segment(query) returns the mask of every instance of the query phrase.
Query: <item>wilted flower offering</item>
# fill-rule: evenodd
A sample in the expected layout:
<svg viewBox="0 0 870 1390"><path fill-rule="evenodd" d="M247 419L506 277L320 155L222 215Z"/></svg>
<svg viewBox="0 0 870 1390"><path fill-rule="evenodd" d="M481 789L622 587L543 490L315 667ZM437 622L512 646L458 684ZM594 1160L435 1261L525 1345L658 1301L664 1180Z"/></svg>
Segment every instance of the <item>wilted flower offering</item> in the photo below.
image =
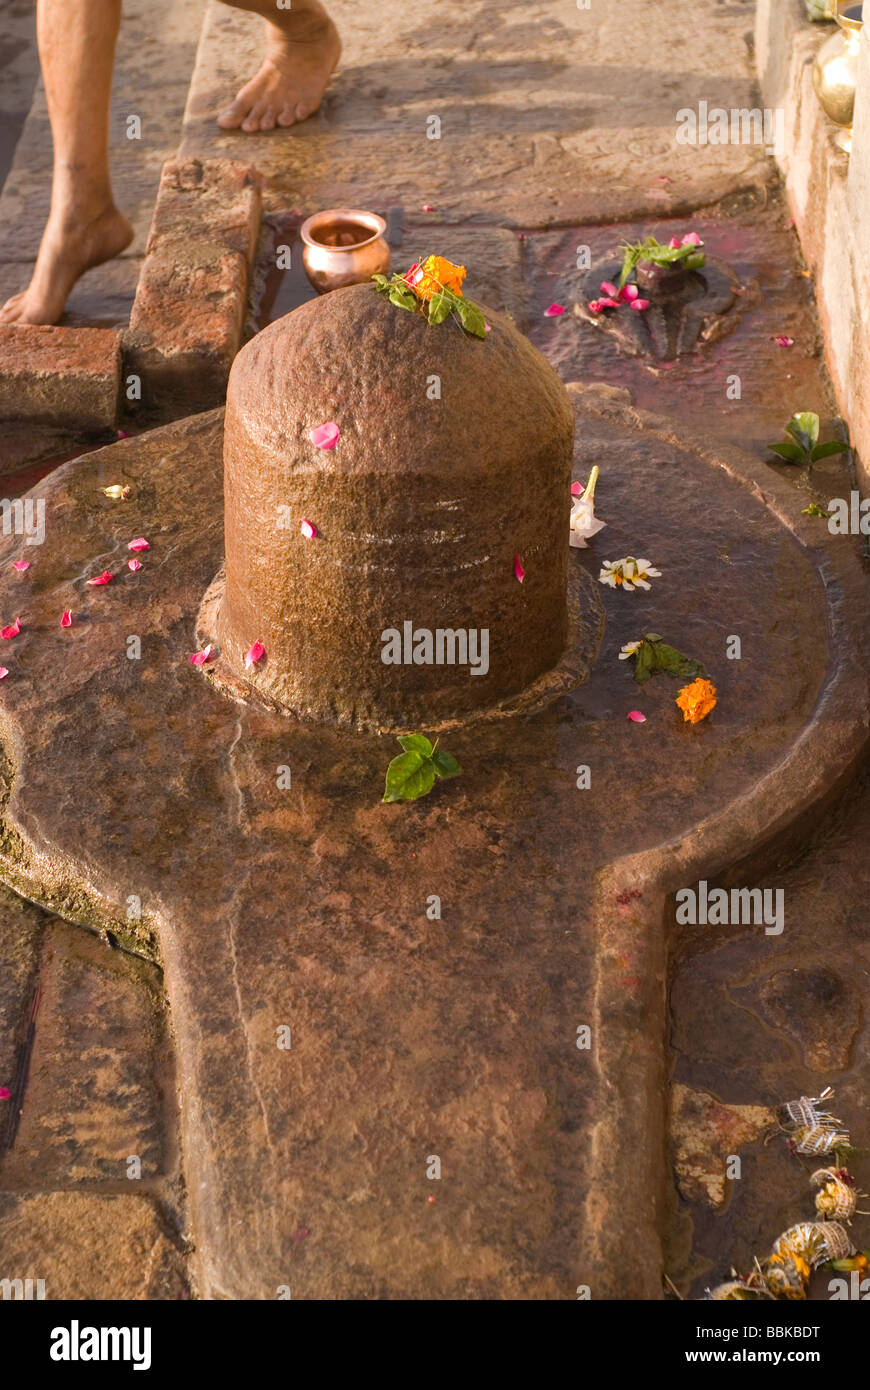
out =
<svg viewBox="0 0 870 1390"><path fill-rule="evenodd" d="M469 334L484 339L487 332L484 316L479 307L463 296L462 283L467 273L465 267L456 265L441 256L430 254L412 265L404 275L394 274L389 280L383 275L373 275L376 291L387 296L391 303L408 311L421 313L431 325L439 324L452 316Z"/></svg>
<svg viewBox="0 0 870 1390"><path fill-rule="evenodd" d="M699 678L681 689L676 699L676 703L683 712L684 722L696 723L701 721L712 711L716 704L716 688L709 679Z"/></svg>
<svg viewBox="0 0 870 1390"><path fill-rule="evenodd" d="M622 588L628 591L638 588L647 590L651 588L649 578L660 577L661 572L652 566L650 561L642 558L625 557L619 560L604 562L599 575L599 582L615 588Z"/></svg>
<svg viewBox="0 0 870 1390"><path fill-rule="evenodd" d="M587 538L593 536L607 524L597 519L594 513L594 494L599 474L599 467L594 465L585 489L579 484L572 484L572 504L570 518L570 546L586 549Z"/></svg>
<svg viewBox="0 0 870 1390"><path fill-rule="evenodd" d="M623 304L627 303L629 307L637 311L642 311L649 308L650 300L640 297L639 290L636 284L627 284L620 288L611 282L605 280L601 285L602 297L590 301L588 306L591 312L598 314L606 308L619 308Z"/></svg>

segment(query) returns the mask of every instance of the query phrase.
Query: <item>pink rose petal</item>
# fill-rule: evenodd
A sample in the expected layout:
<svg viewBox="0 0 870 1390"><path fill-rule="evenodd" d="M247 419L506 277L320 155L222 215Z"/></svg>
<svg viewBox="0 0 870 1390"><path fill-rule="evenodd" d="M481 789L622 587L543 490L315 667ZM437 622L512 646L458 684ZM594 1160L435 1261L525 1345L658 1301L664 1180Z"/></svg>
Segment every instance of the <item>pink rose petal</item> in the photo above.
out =
<svg viewBox="0 0 870 1390"><path fill-rule="evenodd" d="M521 562L520 556L517 554L514 558L514 573L517 580L522 583L525 577L525 571Z"/></svg>
<svg viewBox="0 0 870 1390"><path fill-rule="evenodd" d="M698 234L694 232L683 235L681 245L690 245L699 246L703 244L702 240Z"/></svg>
<svg viewBox="0 0 870 1390"><path fill-rule="evenodd" d="M612 297L616 297L619 293L616 285L611 282L601 282L601 290L604 295Z"/></svg>
<svg viewBox="0 0 870 1390"><path fill-rule="evenodd" d="M128 543L128 549L137 552L147 551L150 547L149 543L145 537L139 537Z"/></svg>
<svg viewBox="0 0 870 1390"><path fill-rule="evenodd" d="M257 641L252 644L245 656L245 666L247 670L260 661L265 655L265 648L261 642Z"/></svg>
<svg viewBox="0 0 870 1390"><path fill-rule="evenodd" d="M565 305L553 302L544 312L544 316L549 317L558 317L565 313Z"/></svg>
<svg viewBox="0 0 870 1390"><path fill-rule="evenodd" d="M630 304L630 309L638 311L643 311L649 308L650 304L649 300L640 298L636 298Z"/></svg>
<svg viewBox="0 0 870 1390"><path fill-rule="evenodd" d="M210 644L201 650L189 656L189 662L196 666L202 666L208 663L212 659L211 655L212 649Z"/></svg>
<svg viewBox="0 0 870 1390"><path fill-rule="evenodd" d="M669 184L674 181L668 176L662 175L658 175L657 178L658 181L663 184Z"/></svg>
<svg viewBox="0 0 870 1390"><path fill-rule="evenodd" d="M626 284L619 293L619 297L625 301L633 301L638 298L639 292L637 285L633 284Z"/></svg>
<svg viewBox="0 0 870 1390"><path fill-rule="evenodd" d="M9 673L9 669L3 666L0 666L0 680L5 679Z"/></svg>
<svg viewBox="0 0 870 1390"><path fill-rule="evenodd" d="M0 1099L10 1099L12 1095L12 1091L5 1087L0 1087Z"/></svg>
<svg viewBox="0 0 870 1390"><path fill-rule="evenodd" d="M0 629L0 638L7 639L11 639L19 635L21 628L20 618L16 618L15 622Z"/></svg>
<svg viewBox="0 0 870 1390"><path fill-rule="evenodd" d="M485 321L484 325L485 333L489 334L492 330L492 325Z"/></svg>
<svg viewBox="0 0 870 1390"><path fill-rule="evenodd" d="M106 570L98 576L87 581L87 584L91 586L103 586L109 584L117 575Z"/></svg>
<svg viewBox="0 0 870 1390"><path fill-rule="evenodd" d="M578 481L574 481L571 485L570 491L573 496L581 496L584 490L584 485Z"/></svg>
<svg viewBox="0 0 870 1390"><path fill-rule="evenodd" d="M425 202L422 206L422 211L427 213L435 210L434 205Z"/></svg>
<svg viewBox="0 0 870 1390"><path fill-rule="evenodd" d="M646 717L642 712L635 710L628 713L628 719L636 723L646 722Z"/></svg>
<svg viewBox="0 0 870 1390"><path fill-rule="evenodd" d="M795 340L791 337L787 335L777 335L774 340L778 346L787 348L793 346Z"/></svg>
<svg viewBox="0 0 870 1390"><path fill-rule="evenodd" d="M681 243L679 238L675 236L670 239L669 244L669 249L679 249Z"/></svg>
<svg viewBox="0 0 870 1390"><path fill-rule="evenodd" d="M312 429L309 436L312 444L321 449L331 449L335 447L340 437L340 428L336 423L330 421Z"/></svg>
<svg viewBox="0 0 870 1390"><path fill-rule="evenodd" d="M128 438L129 436L127 432L118 428L117 433L117 437L119 440Z"/></svg>
<svg viewBox="0 0 870 1390"><path fill-rule="evenodd" d="M65 611L62 615L60 626L63 628L68 628L72 626L73 618L71 611Z"/></svg>
<svg viewBox="0 0 870 1390"><path fill-rule="evenodd" d="M309 519L303 519L300 526L301 534L307 539L313 539L317 537L318 533L317 527Z"/></svg>
<svg viewBox="0 0 870 1390"><path fill-rule="evenodd" d="M17 571L22 572L26 571L30 566L30 562L22 560L18 560L13 562L12 561L13 566Z"/></svg>
<svg viewBox="0 0 870 1390"><path fill-rule="evenodd" d="M133 572L136 572L142 568L142 562L137 558L133 557L128 560L128 569Z"/></svg>

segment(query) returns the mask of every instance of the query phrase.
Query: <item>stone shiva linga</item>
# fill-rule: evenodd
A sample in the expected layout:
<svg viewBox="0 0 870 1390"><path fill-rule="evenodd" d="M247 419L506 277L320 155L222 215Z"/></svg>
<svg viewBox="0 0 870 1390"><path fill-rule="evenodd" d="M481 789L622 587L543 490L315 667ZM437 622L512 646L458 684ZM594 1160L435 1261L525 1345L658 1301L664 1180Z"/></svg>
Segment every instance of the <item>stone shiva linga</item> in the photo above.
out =
<svg viewBox="0 0 870 1390"><path fill-rule="evenodd" d="M570 397L554 371L506 316L462 301L462 312L477 331L468 331L456 311L440 323L436 313L460 302L461 294L440 301L432 319L405 279L395 276L392 283L352 285L307 303L258 334L237 356L229 379L224 447L225 567L205 596L198 634L217 654L203 672L243 699L253 692L294 716L368 730L440 725L487 712L510 712L513 702L557 682L568 639L569 520L573 419Z"/></svg>

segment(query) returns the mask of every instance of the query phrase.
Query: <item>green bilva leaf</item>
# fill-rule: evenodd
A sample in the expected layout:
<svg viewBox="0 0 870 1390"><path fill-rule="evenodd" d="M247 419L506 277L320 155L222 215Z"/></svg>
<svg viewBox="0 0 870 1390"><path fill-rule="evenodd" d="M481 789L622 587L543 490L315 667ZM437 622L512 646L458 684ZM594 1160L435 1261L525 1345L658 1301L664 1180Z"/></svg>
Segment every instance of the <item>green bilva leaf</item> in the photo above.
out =
<svg viewBox="0 0 870 1390"><path fill-rule="evenodd" d="M410 289L394 285L389 290L389 298L391 303L410 311L416 310L418 301L413 293Z"/></svg>
<svg viewBox="0 0 870 1390"><path fill-rule="evenodd" d="M654 645L648 641L643 641L634 656L635 665L634 670L634 679L639 684L644 684L654 674Z"/></svg>
<svg viewBox="0 0 870 1390"><path fill-rule="evenodd" d="M781 443L769 444L767 447L786 461L795 464L801 464L806 460L807 456L806 451L800 448L797 444L790 441L785 441Z"/></svg>
<svg viewBox="0 0 870 1390"><path fill-rule="evenodd" d="M827 457L849 451L850 445L843 441L835 440L823 444L817 445L812 451L810 457L811 461L815 462Z"/></svg>
<svg viewBox="0 0 870 1390"><path fill-rule="evenodd" d="M706 265L706 254L703 252L693 251L686 259L686 267L690 270L696 270L702 268Z"/></svg>
<svg viewBox="0 0 870 1390"><path fill-rule="evenodd" d="M433 754L432 759L435 770L438 776L442 778L450 778L461 774L462 769L457 760L451 754L437 748Z"/></svg>
<svg viewBox="0 0 870 1390"><path fill-rule="evenodd" d="M420 734L410 734L412 735L398 736L398 741L402 747L406 752L415 751L421 753L425 757L431 757L433 752L433 746L428 738Z"/></svg>
<svg viewBox="0 0 870 1390"><path fill-rule="evenodd" d="M462 324L466 331L482 339L486 337L485 317L479 307L471 301L458 296L456 305Z"/></svg>
<svg viewBox="0 0 870 1390"><path fill-rule="evenodd" d="M819 429L819 416L812 412L799 412L794 414L792 418L786 427L786 431L808 452L818 443Z"/></svg>
<svg viewBox="0 0 870 1390"><path fill-rule="evenodd" d="M378 290L385 293L389 287L389 283L386 277L382 274L376 274L371 277L375 283Z"/></svg>
<svg viewBox="0 0 870 1390"><path fill-rule="evenodd" d="M653 633L646 633L644 639L646 641L652 643L662 642L663 640L661 635Z"/></svg>
<svg viewBox="0 0 870 1390"><path fill-rule="evenodd" d="M431 791L435 778L435 768L431 757L426 757L419 751L413 750L399 755L391 761L387 769L384 802L392 802L404 800L415 800Z"/></svg>
<svg viewBox="0 0 870 1390"><path fill-rule="evenodd" d="M430 324L435 325L442 323L448 318L455 306L455 298L449 290L442 290L429 301L428 310L428 320Z"/></svg>

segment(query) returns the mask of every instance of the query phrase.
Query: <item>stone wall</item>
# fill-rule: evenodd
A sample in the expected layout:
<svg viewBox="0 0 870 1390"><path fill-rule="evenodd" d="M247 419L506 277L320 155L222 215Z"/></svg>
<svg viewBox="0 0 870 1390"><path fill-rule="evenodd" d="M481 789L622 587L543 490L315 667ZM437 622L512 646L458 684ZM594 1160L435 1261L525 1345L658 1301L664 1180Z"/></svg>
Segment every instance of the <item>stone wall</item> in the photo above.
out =
<svg viewBox="0 0 870 1390"><path fill-rule="evenodd" d="M827 358L841 412L849 427L861 491L870 491L870 209L870 30L866 26L861 36L860 74L851 157L839 149L832 139L838 129L822 111L812 86L812 64L816 51L833 31L834 25L808 23L803 0L757 0L756 56L763 106L784 111L785 136L778 155L803 252L814 277Z"/></svg>

